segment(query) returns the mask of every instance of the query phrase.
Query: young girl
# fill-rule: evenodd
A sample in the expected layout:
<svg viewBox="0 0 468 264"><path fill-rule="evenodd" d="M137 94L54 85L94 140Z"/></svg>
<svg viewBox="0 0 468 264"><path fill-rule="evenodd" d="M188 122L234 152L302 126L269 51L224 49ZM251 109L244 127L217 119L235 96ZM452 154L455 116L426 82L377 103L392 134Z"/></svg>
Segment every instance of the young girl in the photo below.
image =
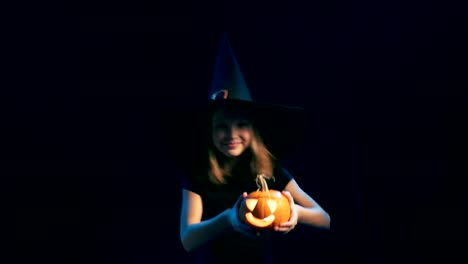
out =
<svg viewBox="0 0 468 264"><path fill-rule="evenodd" d="M270 152L260 135L259 128L264 128L265 118L272 117L276 123L289 127L286 123L290 118L280 119L280 112L266 111L270 107L252 102L249 92L241 75L231 49L226 38L220 50L218 69L227 69L231 75L223 73L214 76L223 76L222 81L214 78L212 91L210 93L210 109L208 117L209 135L206 159L200 163L197 170L184 177L182 187L183 196L180 223L180 237L183 247L196 262L205 263L270 263L271 252L269 250L272 235L289 233L298 223L323 228L330 228L330 216L305 192L301 188L291 175ZM269 188L283 192L289 200L291 207L291 215L289 221L274 227L273 231L258 233L239 220L238 210L243 197L258 189L256 180L258 175L264 175ZM189 140L201 140L188 133ZM282 138L277 140L288 142L289 138ZM225 76L234 76L230 80ZM273 131L265 129L261 132Z"/></svg>

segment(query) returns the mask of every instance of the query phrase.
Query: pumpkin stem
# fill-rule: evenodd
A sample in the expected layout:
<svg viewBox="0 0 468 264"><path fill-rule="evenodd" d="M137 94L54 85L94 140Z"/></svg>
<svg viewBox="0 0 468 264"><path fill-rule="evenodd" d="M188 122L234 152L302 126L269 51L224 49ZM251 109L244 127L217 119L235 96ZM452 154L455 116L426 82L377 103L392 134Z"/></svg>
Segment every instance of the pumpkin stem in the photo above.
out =
<svg viewBox="0 0 468 264"><path fill-rule="evenodd" d="M269 189L268 190L268 185L263 174L259 174L256 179L256 183L260 191L269 193L268 194L268 196L270 196Z"/></svg>

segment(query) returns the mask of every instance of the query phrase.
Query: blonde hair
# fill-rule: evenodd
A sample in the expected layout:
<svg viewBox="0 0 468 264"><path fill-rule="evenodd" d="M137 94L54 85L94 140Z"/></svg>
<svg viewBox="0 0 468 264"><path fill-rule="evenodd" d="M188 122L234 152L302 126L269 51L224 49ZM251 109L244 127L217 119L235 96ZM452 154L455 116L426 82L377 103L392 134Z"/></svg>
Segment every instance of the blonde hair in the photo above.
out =
<svg viewBox="0 0 468 264"><path fill-rule="evenodd" d="M248 155L250 159L250 176L255 180L256 175L261 174L268 178L273 178L274 162L275 158L273 154L268 150L258 132L251 124L252 140L250 145L241 156L244 158ZM220 165L218 152L212 148L208 149L209 168L208 173L210 182L217 184L225 184L227 177L231 176L231 168L229 167Z"/></svg>

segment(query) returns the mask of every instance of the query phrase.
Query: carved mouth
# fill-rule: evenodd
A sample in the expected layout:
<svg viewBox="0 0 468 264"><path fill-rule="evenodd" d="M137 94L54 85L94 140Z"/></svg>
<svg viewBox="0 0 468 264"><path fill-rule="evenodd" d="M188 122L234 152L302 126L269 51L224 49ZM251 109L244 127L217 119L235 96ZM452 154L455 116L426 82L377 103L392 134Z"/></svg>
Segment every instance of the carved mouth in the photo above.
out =
<svg viewBox="0 0 468 264"><path fill-rule="evenodd" d="M272 214L267 217L263 219L260 219L256 217L250 212L249 212L245 214L246 220L250 223L258 227L266 227L270 225L274 222L275 218L276 217Z"/></svg>

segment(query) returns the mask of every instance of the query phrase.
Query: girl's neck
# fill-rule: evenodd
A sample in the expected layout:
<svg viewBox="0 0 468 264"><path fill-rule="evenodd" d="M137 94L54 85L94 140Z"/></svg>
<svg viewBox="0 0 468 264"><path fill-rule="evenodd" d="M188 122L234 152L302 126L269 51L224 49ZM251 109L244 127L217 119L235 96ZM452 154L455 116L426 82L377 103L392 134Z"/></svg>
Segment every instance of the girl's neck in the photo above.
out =
<svg viewBox="0 0 468 264"><path fill-rule="evenodd" d="M237 157L229 157L223 156L221 163L225 171L232 173L234 173L234 171L248 169L250 162L249 164L250 155L247 153L243 153L241 156Z"/></svg>

